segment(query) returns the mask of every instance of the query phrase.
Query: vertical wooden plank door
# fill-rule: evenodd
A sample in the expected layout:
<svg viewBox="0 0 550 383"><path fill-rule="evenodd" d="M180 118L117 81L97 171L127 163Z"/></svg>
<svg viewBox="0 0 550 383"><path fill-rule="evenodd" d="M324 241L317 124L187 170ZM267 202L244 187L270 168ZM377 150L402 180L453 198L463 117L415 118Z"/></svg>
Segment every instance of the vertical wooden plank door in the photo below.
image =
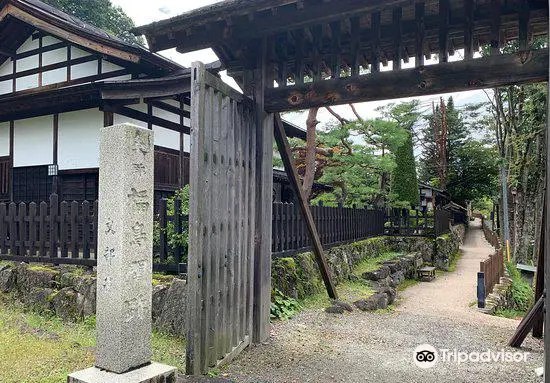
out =
<svg viewBox="0 0 550 383"><path fill-rule="evenodd" d="M187 374L203 374L211 368L228 362L250 344L252 327L252 300L254 269L255 186L254 181L256 144L255 113L252 101L234 91L217 77L206 71L202 63L194 63L192 69L190 185L188 284L189 303L188 315Z"/></svg>

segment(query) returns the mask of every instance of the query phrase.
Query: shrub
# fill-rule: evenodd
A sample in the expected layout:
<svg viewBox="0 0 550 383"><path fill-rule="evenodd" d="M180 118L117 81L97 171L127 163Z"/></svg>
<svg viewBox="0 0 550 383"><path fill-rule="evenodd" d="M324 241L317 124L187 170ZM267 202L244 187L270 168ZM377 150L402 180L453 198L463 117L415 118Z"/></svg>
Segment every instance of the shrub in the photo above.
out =
<svg viewBox="0 0 550 383"><path fill-rule="evenodd" d="M176 232L174 223L172 221L168 221L165 228L161 228L160 222L156 219L154 223L153 231L154 239L154 246L157 247L160 245L160 236L162 232L166 233L169 253L165 263L175 263L173 249L179 247L182 251L182 262L187 262L188 242L188 230L185 230L181 233ZM177 190L173 196L167 199L167 216L175 216L175 201L180 199L181 203L179 214L184 215L188 215L189 211L189 185L186 185L184 188Z"/></svg>
<svg viewBox="0 0 550 383"><path fill-rule="evenodd" d="M287 296L278 289L272 289L271 310L271 319L279 319L283 320L290 319L300 311L301 307L298 301L292 298Z"/></svg>
<svg viewBox="0 0 550 383"><path fill-rule="evenodd" d="M531 308L534 302L534 292L532 286L523 279L520 272L514 265L510 263L506 263L506 267L510 278L512 280L511 291L511 300L512 305L511 309L519 311L526 312Z"/></svg>

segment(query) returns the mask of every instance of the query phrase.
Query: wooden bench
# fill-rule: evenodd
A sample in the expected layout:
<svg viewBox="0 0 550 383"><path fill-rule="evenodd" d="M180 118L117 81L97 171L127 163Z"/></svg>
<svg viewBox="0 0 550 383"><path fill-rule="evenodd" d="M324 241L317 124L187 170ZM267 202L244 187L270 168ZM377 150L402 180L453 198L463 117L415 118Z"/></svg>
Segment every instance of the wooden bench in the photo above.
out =
<svg viewBox="0 0 550 383"><path fill-rule="evenodd" d="M422 267L417 270L418 278L418 279L426 281L430 281L435 280L436 276L435 272L436 268L431 266L424 266L426 267Z"/></svg>

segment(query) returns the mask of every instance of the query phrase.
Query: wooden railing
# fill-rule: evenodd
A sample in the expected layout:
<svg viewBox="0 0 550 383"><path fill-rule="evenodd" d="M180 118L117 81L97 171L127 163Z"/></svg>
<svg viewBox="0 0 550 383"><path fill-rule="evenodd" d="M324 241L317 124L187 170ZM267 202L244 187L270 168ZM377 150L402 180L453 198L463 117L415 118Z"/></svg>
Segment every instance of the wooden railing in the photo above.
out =
<svg viewBox="0 0 550 383"><path fill-rule="evenodd" d="M320 206L311 206L312 215L323 246L329 247L344 243L356 241L384 234L384 212L380 210L326 207ZM288 256L311 248L308 232L297 206L290 203L273 203L272 252L275 256Z"/></svg>
<svg viewBox="0 0 550 383"><path fill-rule="evenodd" d="M483 273L484 279L484 287L485 297L492 292L495 285L499 283L500 278L504 276L504 264L503 253L502 249L498 249L494 254L490 255L488 259L480 262L480 272Z"/></svg>
<svg viewBox="0 0 550 383"><path fill-rule="evenodd" d="M33 262L59 264L75 264L95 267L97 258L101 253L101 249L97 250L97 230L98 202L59 202L57 194L51 194L49 202L31 203L0 203L0 259L19 262ZM153 249L154 271L185 272L185 266L187 250L185 246L169 242L168 230L183 237L187 229L188 216L181 214L175 214L174 211L180 211L181 202L176 200L173 211L169 214L165 200L161 200L159 209L155 243Z"/></svg>
<svg viewBox="0 0 550 383"><path fill-rule="evenodd" d="M33 202L29 204L0 203L0 259L29 262L69 263L87 265L95 265L97 256L97 224L98 202L58 202L57 194L51 194L49 203L43 202L37 204Z"/></svg>
<svg viewBox="0 0 550 383"><path fill-rule="evenodd" d="M501 247L500 239L497 233L490 228L487 224L487 222L482 216L482 227L485 239L495 248L497 249Z"/></svg>

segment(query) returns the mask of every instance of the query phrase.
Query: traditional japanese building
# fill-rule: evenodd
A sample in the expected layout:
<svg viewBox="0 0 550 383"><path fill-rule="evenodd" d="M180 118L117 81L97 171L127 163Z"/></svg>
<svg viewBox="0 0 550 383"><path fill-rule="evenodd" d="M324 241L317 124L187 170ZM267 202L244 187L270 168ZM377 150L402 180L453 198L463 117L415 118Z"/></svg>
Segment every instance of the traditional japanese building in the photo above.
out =
<svg viewBox="0 0 550 383"><path fill-rule="evenodd" d="M138 45L126 42L36 0L7 0L0 3L0 200L33 201L47 200L50 194L56 191L61 199L80 200L97 198L99 155L99 128L115 123L130 122L153 129L155 133L155 189L158 194L173 190L185 182L185 166L188 150L189 112L181 93L188 90L189 81L180 81L178 76L186 71L183 67Z"/></svg>

